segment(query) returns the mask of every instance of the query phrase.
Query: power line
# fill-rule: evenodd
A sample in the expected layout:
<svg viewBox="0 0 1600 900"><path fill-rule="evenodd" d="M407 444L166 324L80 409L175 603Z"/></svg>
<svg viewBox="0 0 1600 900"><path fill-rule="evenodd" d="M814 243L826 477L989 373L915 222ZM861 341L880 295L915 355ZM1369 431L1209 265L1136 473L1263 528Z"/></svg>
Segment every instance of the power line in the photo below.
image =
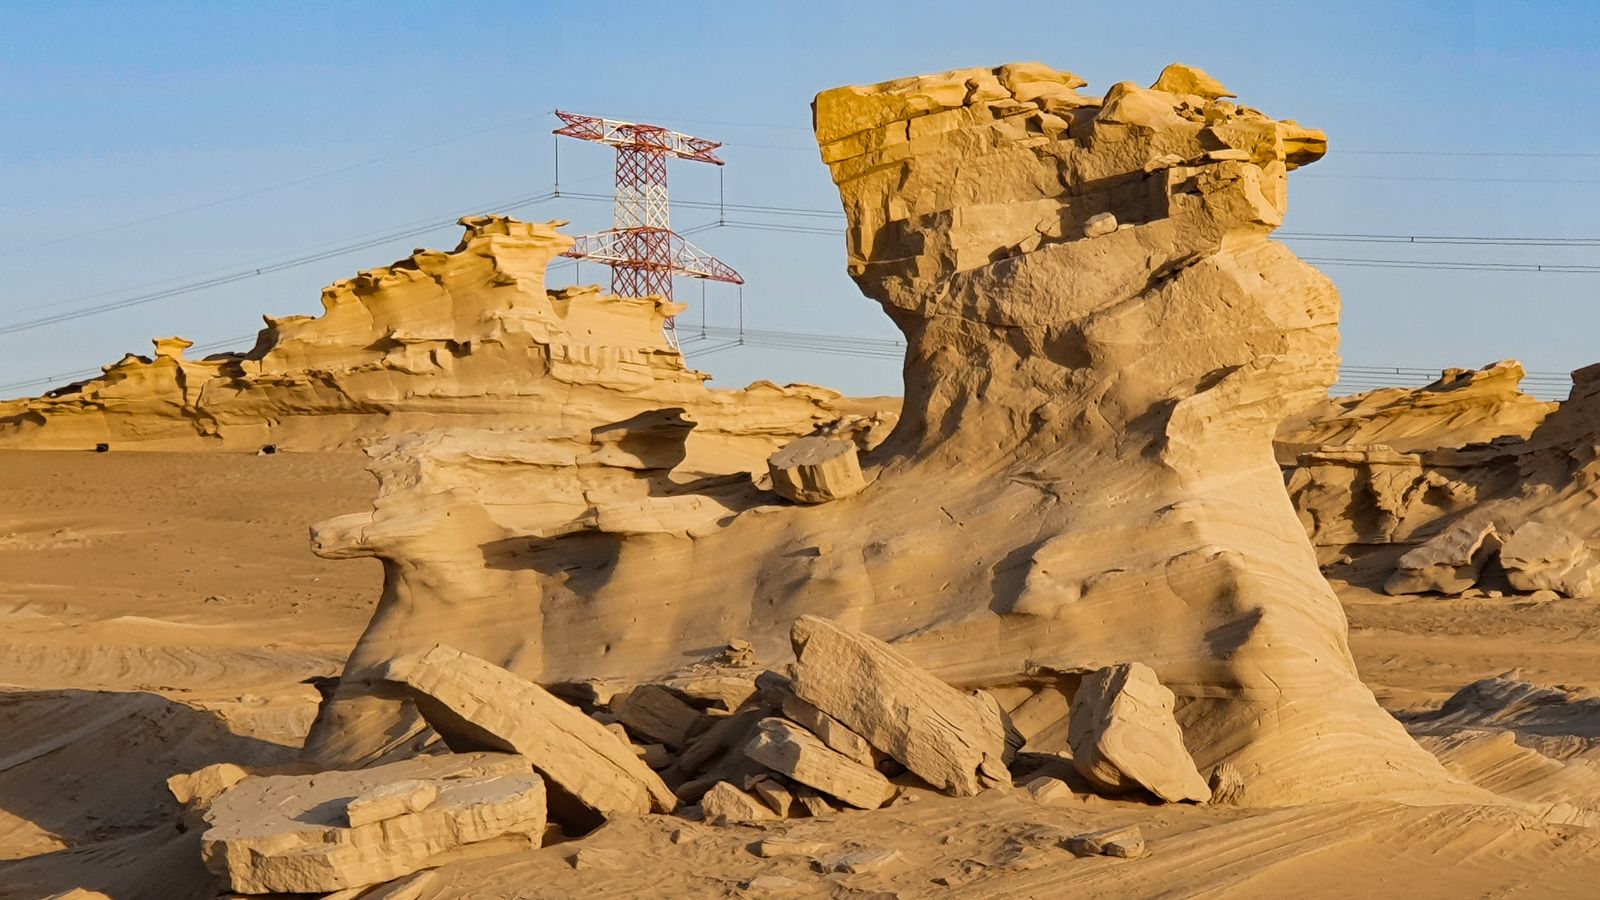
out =
<svg viewBox="0 0 1600 900"><path fill-rule="evenodd" d="M427 144L238 193L140 218L66 235L39 243L11 249L0 254L1 259L21 253L53 246L83 237L98 235L163 220L292 187L357 170L441 147L534 120L546 114L542 113L508 121Z"/></svg>
<svg viewBox="0 0 1600 900"><path fill-rule="evenodd" d="M252 267L219 276L92 306L46 316L0 325L0 336L26 331L133 307L295 268L421 234L453 224L458 215L448 219L431 221L426 224L274 263ZM491 205L488 209L509 211L553 199L554 193L544 193ZM484 211L481 206L473 211Z"/></svg>

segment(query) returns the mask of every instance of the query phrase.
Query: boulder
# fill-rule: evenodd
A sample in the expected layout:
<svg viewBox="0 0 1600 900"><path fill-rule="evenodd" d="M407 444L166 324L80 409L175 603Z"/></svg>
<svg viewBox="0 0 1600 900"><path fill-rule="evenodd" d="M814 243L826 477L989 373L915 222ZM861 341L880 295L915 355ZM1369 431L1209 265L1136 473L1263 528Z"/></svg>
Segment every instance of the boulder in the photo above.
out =
<svg viewBox="0 0 1600 900"><path fill-rule="evenodd" d="M206 867L231 890L243 893L321 893L376 884L448 861L461 853L502 852L538 848L546 825L545 784L526 758L502 754L467 754L426 757L361 770L248 778L217 798L207 812L201 850ZM424 808L349 827L346 823L350 804L391 784L430 784L436 798Z"/></svg>
<svg viewBox="0 0 1600 900"><path fill-rule="evenodd" d="M498 666L441 644L421 656L393 660L385 676L410 688L424 717L453 750L493 749L518 753L528 758L550 782L552 815L563 823L586 829L614 815L674 810L678 802L668 787L635 753L632 747L575 707L538 686Z"/></svg>
<svg viewBox="0 0 1600 900"><path fill-rule="evenodd" d="M794 695L791 690L785 689L781 696L781 711L785 717L799 724L822 740L830 748L864 766L875 766L874 750L868 742L835 719Z"/></svg>
<svg viewBox="0 0 1600 900"><path fill-rule="evenodd" d="M616 713L617 720L632 734L664 745L673 750L681 749L692 735L706 723L704 714L690 706L665 687L658 684L644 684L630 692Z"/></svg>
<svg viewBox="0 0 1600 900"><path fill-rule="evenodd" d="M796 620L790 635L796 657L792 685L795 695L836 720L936 788L961 796L974 795L986 787L1010 782L1005 760L1011 755L1007 724L997 703L986 692L962 693L932 676L884 642L870 636L849 631L824 618L807 615Z"/></svg>
<svg viewBox="0 0 1600 900"><path fill-rule="evenodd" d="M814 789L861 809L876 809L888 801L894 792L894 787L882 774L827 747L821 739L794 723L781 718L767 718L760 723L756 734L744 748L744 753L753 760Z"/></svg>
<svg viewBox="0 0 1600 900"><path fill-rule="evenodd" d="M857 447L852 442L817 436L808 436L792 441L770 457L768 463L774 491L784 498L797 503L818 504L853 495L865 487L866 483L859 464Z"/></svg>
<svg viewBox="0 0 1600 900"><path fill-rule="evenodd" d="M760 800L725 781L713 785L701 798L700 804L706 822L713 824L740 824L772 820L778 817L776 813Z"/></svg>
<svg viewBox="0 0 1600 900"><path fill-rule="evenodd" d="M1500 561L1512 586L1520 591L1530 592L1550 590L1568 597L1589 596L1594 590L1593 573L1596 561L1585 543L1571 531L1538 521L1529 521L1517 527L1505 541L1500 551Z"/></svg>
<svg viewBox="0 0 1600 900"><path fill-rule="evenodd" d="M1142 788L1166 801L1207 803L1212 793L1183 743L1183 734L1174 717L1174 694L1159 682L1153 670L1140 663L1125 663L1097 670L1083 679L1072 701L1069 729L1074 768L1096 787L1113 794Z"/></svg>
<svg viewBox="0 0 1600 900"><path fill-rule="evenodd" d="M1396 570L1384 581L1383 590L1389 594L1414 594L1431 592L1452 595L1460 594L1476 584L1485 566L1500 548L1501 542L1493 522L1486 520L1474 522L1462 520L1400 557Z"/></svg>

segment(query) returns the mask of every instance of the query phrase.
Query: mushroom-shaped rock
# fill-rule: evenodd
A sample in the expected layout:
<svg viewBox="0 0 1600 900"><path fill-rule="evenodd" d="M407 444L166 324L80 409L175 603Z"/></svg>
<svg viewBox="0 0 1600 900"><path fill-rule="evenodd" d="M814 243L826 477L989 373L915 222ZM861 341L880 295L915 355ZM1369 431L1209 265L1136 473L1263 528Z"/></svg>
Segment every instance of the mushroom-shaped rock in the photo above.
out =
<svg viewBox="0 0 1600 900"><path fill-rule="evenodd" d="M853 442L810 436L792 441L769 458L768 465L775 493L796 503L817 504L853 495L863 489L866 484L859 463L857 450Z"/></svg>
<svg viewBox="0 0 1600 900"><path fill-rule="evenodd" d="M1158 681L1154 671L1142 663L1125 663L1097 670L1083 679L1072 703L1069 728L1074 767L1094 785L1108 792L1123 792L1143 788L1171 803L1184 800L1205 803L1212 793L1184 745L1181 730L1174 717L1174 694Z"/></svg>

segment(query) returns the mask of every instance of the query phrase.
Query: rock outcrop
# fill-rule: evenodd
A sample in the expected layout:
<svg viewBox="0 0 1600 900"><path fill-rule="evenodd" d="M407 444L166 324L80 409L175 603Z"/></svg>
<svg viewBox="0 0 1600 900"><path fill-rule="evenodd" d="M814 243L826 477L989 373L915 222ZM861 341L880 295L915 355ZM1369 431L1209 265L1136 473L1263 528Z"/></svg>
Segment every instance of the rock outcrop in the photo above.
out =
<svg viewBox="0 0 1600 900"><path fill-rule="evenodd" d="M1296 413L1280 427L1274 446L1296 509L1315 546L1336 552L1352 545L1411 544L1427 539L1486 495L1511 488L1493 462L1517 451L1559 404L1542 402L1520 390L1525 369L1513 359L1477 369L1448 369L1433 383L1420 388L1386 388L1349 396L1324 399Z"/></svg>
<svg viewBox="0 0 1600 900"><path fill-rule="evenodd" d="M309 741L312 758L345 764L369 758L416 713L381 685L381 663L430 636L545 683L593 678L642 683L734 637L750 640L763 660L786 658L790 622L811 613L887 642L896 656L961 689L1005 689L1007 711L1116 660L1141 659L1173 693L1187 744L1202 771L1228 760L1242 773L1244 802L1273 803L1344 797L1478 796L1414 744L1358 681L1345 640L1345 619L1284 494L1271 443L1282 417L1319 399L1336 376L1338 301L1331 282L1269 238L1286 210L1288 173L1324 154L1322 133L1233 102L1201 71L1171 66L1152 89L1120 82L1100 98L1078 94L1082 79L1034 63L956 71L822 93L815 102L816 133L848 218L849 274L907 335L905 406L892 434L860 457L867 485L847 502L794 507L750 485L626 453L611 465L594 430L485 436L461 431L391 444L376 466L382 485L376 510L318 528L324 555L376 555L386 562L386 593ZM798 672L795 693L893 756L894 739L826 704ZM980 764L964 757L957 786L972 787ZM820 631L798 646L803 666Z"/></svg>
<svg viewBox="0 0 1600 900"><path fill-rule="evenodd" d="M547 426L592 427L664 407L692 408L697 427L688 451L733 471L763 471L766 457L786 441L840 416L840 395L820 388L759 384L742 391L710 390L662 335L664 320L684 307L658 298L621 298L590 288L545 289L546 266L574 240L556 229L565 222L532 223L491 215L464 218L465 237L453 251L417 250L409 258L324 288L321 316L267 317L253 350L190 360L183 338L158 338L154 357L128 355L95 378L30 398L0 402L0 449L89 449L106 442L113 449L325 449L435 428Z"/></svg>

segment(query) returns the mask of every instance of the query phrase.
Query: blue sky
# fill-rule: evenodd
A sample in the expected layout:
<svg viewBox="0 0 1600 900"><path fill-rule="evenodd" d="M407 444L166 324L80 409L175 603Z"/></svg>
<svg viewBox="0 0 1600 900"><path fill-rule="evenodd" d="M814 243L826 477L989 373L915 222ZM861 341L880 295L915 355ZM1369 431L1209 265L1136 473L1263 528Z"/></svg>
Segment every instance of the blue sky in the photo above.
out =
<svg viewBox="0 0 1600 900"><path fill-rule="evenodd" d="M1148 83L1174 59L1204 67L1256 108L1328 130L1331 156L1293 176L1288 231L1600 239L1600 4L1588 2L1180 3L855 3L76 3L0 4L0 326L374 236L551 188L553 107L653 122L727 142L723 187L730 202L837 210L837 198L809 138L809 99L821 89L957 67L1034 59L1081 74L1097 92L1122 79ZM1599 360L1600 275L1328 267L1345 297L1345 361L1359 365L1448 366L1519 357L1533 370L1562 371ZM403 256L414 246L454 246L458 229L443 227L328 260L91 318L0 336L0 384L98 366L170 332L204 343L253 332L262 314L316 313L323 284ZM893 326L845 277L840 237L717 228L693 238L744 273L744 321L753 327L894 338ZM731 386L757 378L814 381L861 393L898 391L896 362L745 348L708 355L697 363ZM1484 247L1301 243L1296 251L1318 257L1600 265L1600 247ZM610 190L610 151L568 140L561 149L563 187L596 193ZM606 227L607 205L562 199L521 210L524 218L570 218L579 231ZM714 167L678 162L671 170L675 198L714 200L719 180ZM707 292L707 319L728 325L736 316L734 290L713 284ZM677 227L706 223L713 214L680 207ZM680 281L679 298L699 303L699 285Z"/></svg>

